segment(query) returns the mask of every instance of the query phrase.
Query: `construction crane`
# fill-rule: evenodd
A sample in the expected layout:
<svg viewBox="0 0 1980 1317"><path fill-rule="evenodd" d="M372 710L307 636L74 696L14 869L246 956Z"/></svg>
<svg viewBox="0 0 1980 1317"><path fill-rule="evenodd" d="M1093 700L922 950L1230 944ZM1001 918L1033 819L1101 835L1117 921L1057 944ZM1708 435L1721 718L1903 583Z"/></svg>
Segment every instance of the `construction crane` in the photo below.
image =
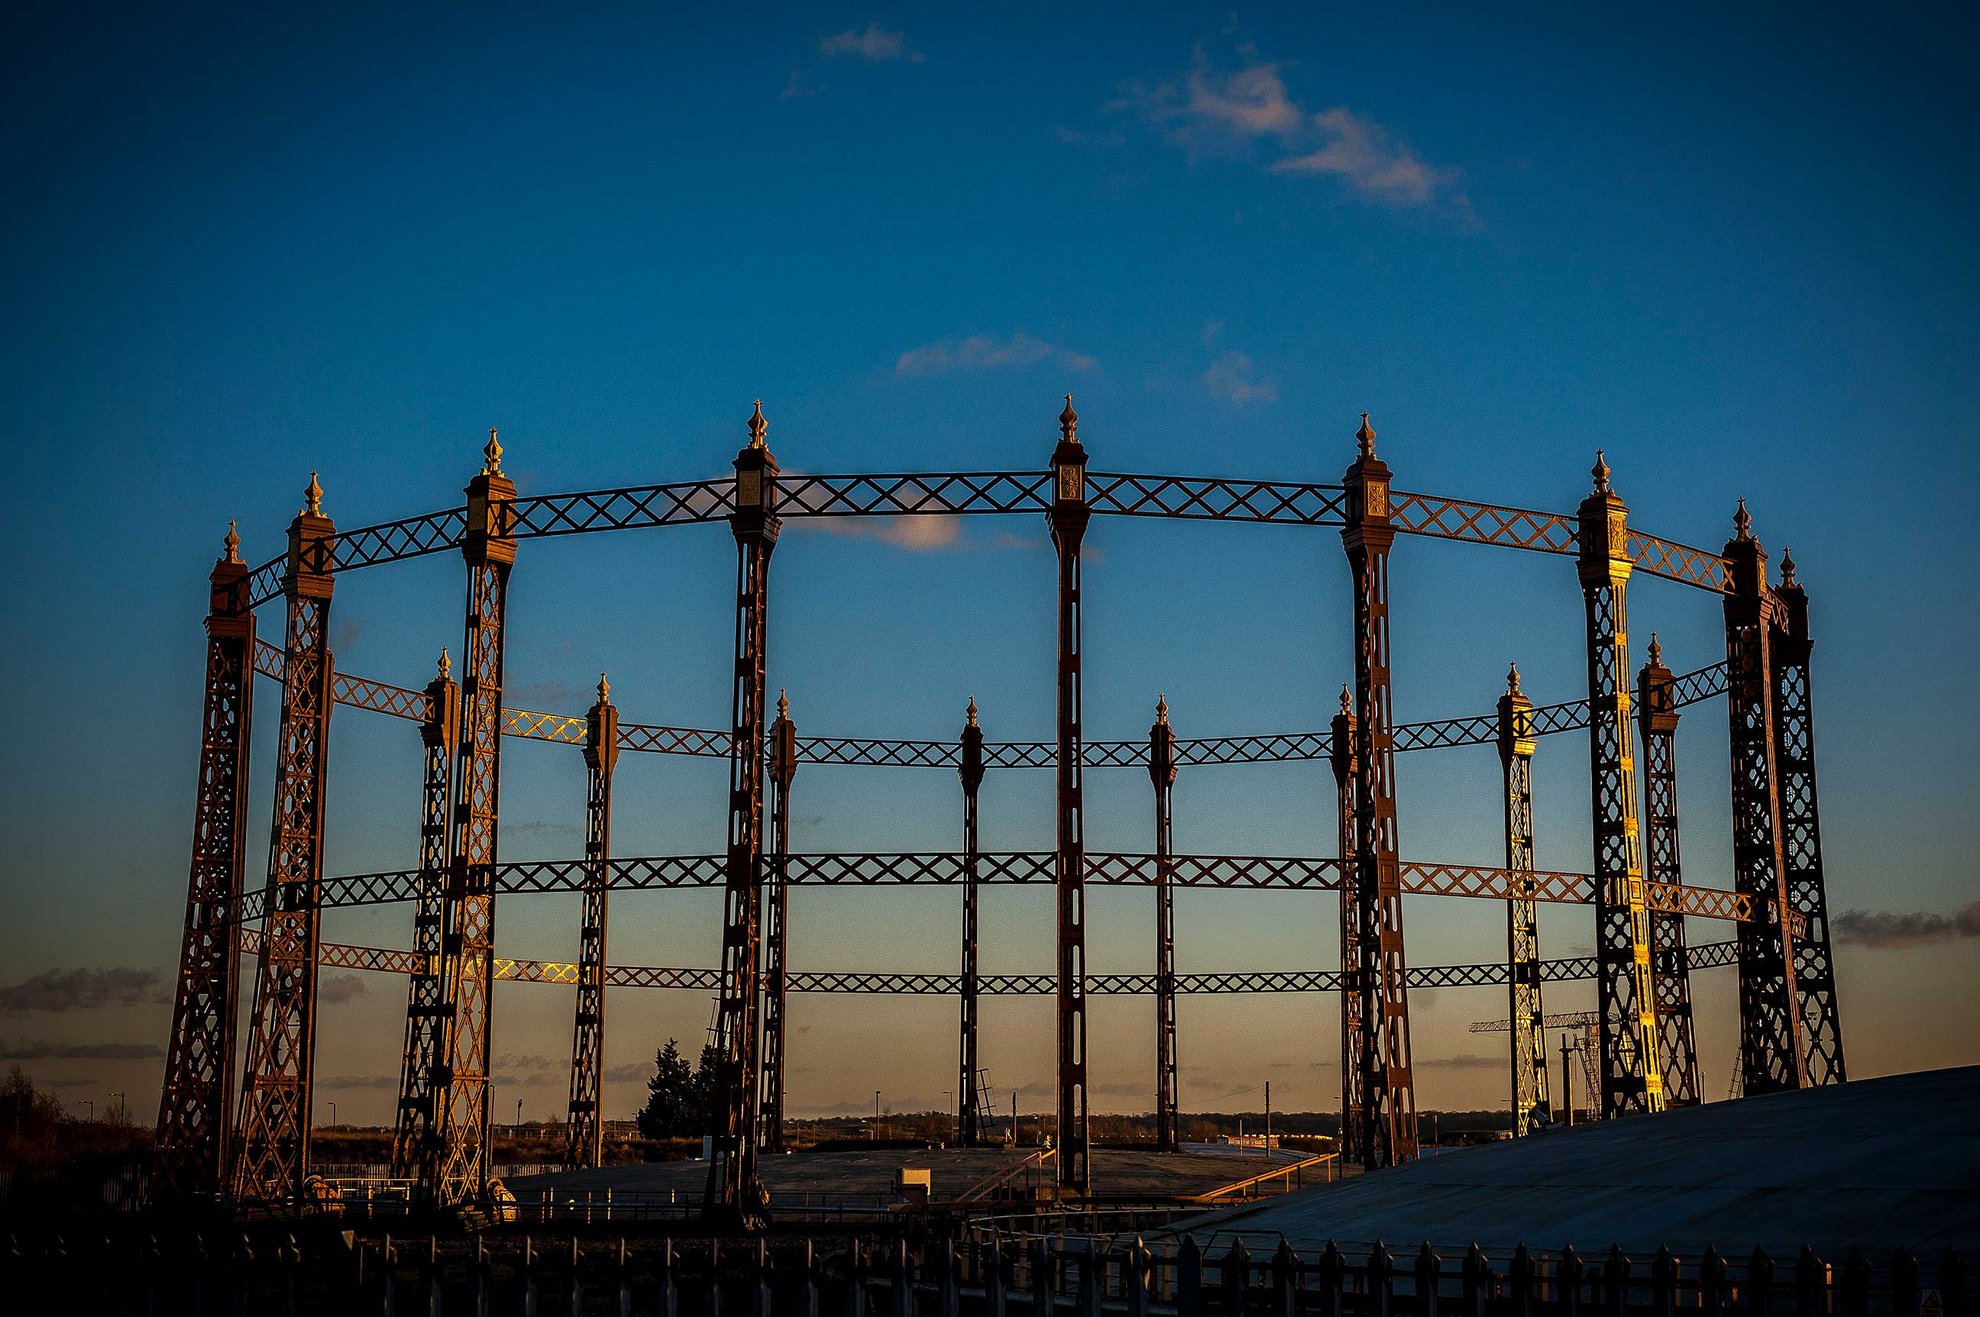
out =
<svg viewBox="0 0 1980 1317"><path fill-rule="evenodd" d="M1592 1011L1548 1013L1541 1018L1541 1027L1580 1030L1580 1040L1571 1048L1564 1033L1562 1042L1563 1090L1560 1099L1560 1111L1565 1114L1568 1123L1573 1124L1573 1096L1569 1082L1567 1056L1571 1051L1580 1054L1591 1111L1599 1109L1600 1080L1599 1069L1600 1042L1599 1037L1600 1015ZM1474 1021L1468 1028L1471 1033L1510 1032L1511 1020Z"/></svg>

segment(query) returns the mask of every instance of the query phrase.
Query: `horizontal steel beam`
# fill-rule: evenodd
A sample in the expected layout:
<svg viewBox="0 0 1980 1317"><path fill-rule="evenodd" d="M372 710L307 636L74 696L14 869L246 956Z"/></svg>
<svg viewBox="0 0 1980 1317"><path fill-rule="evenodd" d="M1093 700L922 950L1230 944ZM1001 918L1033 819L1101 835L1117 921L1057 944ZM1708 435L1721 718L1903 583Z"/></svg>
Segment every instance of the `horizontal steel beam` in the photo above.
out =
<svg viewBox="0 0 1980 1317"><path fill-rule="evenodd" d="M853 972L792 972L788 978L789 989L796 992L907 995L954 995L960 988L956 974ZM1188 994L1308 992L1338 992L1342 975L1333 970L1242 971L1177 975L1176 990ZM606 983L613 987L672 988L712 992L720 986L717 969L613 965L606 970ZM319 963L326 967L407 974L413 972L423 957L411 951L326 943L320 946ZM1413 988L1487 986L1506 983L1507 965L1498 963L1410 968L1408 983ZM565 962L496 958L495 978L506 981L576 985L578 966ZM986 994L1046 996L1056 992L1056 978L1051 974L1015 975L981 975L979 991ZM1089 975L1088 992L1104 995L1149 995L1155 991L1153 974ZM1541 978L1551 982L1591 979L1596 973L1592 956L1541 961ZM1686 951L1691 970L1735 965L1736 942L1696 945ZM260 951L260 932L245 930L241 954L254 955Z"/></svg>

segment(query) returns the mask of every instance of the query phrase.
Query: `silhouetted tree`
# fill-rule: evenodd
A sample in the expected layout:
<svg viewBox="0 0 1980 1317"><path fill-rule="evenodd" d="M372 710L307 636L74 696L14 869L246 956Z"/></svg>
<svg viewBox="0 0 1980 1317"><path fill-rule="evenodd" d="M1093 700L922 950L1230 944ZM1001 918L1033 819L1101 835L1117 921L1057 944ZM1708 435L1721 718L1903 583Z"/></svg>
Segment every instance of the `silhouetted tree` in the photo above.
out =
<svg viewBox="0 0 1980 1317"><path fill-rule="evenodd" d="M670 1038L656 1056L655 1071L648 1083L649 1097L636 1117L641 1137L654 1139L691 1136L697 1132L699 1110L698 1079L680 1053L677 1040Z"/></svg>

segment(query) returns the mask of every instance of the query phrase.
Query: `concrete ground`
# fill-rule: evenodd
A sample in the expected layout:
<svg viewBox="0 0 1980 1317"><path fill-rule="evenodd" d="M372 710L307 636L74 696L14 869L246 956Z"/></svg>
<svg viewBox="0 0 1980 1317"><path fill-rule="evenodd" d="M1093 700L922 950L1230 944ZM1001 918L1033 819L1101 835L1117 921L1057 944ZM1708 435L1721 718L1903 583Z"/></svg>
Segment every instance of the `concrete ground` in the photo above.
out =
<svg viewBox="0 0 1980 1317"><path fill-rule="evenodd" d="M1931 1256L1951 1244L1970 1256L1980 1251L1980 1066L1874 1079L1558 1130L1521 1140L1448 1151L1419 1163L1192 1219L1175 1230L1243 1236L1270 1250L1282 1236L1298 1250L1383 1241L1399 1253L1427 1241L1452 1260L1474 1241L1499 1257L1521 1244L1551 1252L1570 1242L1586 1256L1619 1245L1646 1258L1662 1243L1681 1253L1700 1253L1709 1244L1732 1258L1762 1246L1777 1258L1790 1258L1806 1243L1834 1262L1854 1245L1869 1254L1905 1246Z"/></svg>
<svg viewBox="0 0 1980 1317"><path fill-rule="evenodd" d="M762 1158L760 1173L774 1203L847 1196L891 1198L896 1170L906 1167L931 1171L935 1200L949 1199L1035 1153L1037 1149L949 1148L802 1152ZM1132 1198L1180 1197L1203 1193L1281 1166L1262 1157L1097 1149L1091 1154L1096 1195ZM683 1201L699 1200L709 1169L704 1161L682 1161L624 1165L512 1178L505 1182L527 1203L546 1190L559 1194L678 1194ZM1034 1178L1049 1181L1049 1167Z"/></svg>

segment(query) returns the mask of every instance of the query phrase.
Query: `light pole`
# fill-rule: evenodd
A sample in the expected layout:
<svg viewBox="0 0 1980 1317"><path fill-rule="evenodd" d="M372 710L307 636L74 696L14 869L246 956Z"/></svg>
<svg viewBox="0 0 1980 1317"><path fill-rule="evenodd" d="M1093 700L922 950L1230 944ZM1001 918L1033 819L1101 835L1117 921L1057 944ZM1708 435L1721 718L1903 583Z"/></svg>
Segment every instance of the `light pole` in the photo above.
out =
<svg viewBox="0 0 1980 1317"><path fill-rule="evenodd" d="M516 1104L517 1111L516 1126L516 1136L521 1139L523 1132L523 1099L519 1097Z"/></svg>
<svg viewBox="0 0 1980 1317"><path fill-rule="evenodd" d="M124 1092L113 1092L107 1096L116 1101L116 1115L112 1118L121 1124L124 1115L123 1106Z"/></svg>
<svg viewBox="0 0 1980 1317"><path fill-rule="evenodd" d="M873 1138L876 1143L880 1140L881 1128L881 1090L875 1089L875 1096Z"/></svg>
<svg viewBox="0 0 1980 1317"><path fill-rule="evenodd" d="M949 1109L948 1113L951 1118L951 1138L955 1138L955 1120L954 1097L953 1091L944 1090L945 1103Z"/></svg>
<svg viewBox="0 0 1980 1317"><path fill-rule="evenodd" d="M87 1099L83 1099L78 1101L87 1108L87 1121L93 1125L94 1121L93 1100Z"/></svg>
<svg viewBox="0 0 1980 1317"><path fill-rule="evenodd" d="M1264 1097L1265 1149L1268 1160L1272 1157L1273 1153L1271 1114L1272 1109L1271 1098L1271 1085L1268 1079L1264 1085Z"/></svg>
<svg viewBox="0 0 1980 1317"><path fill-rule="evenodd" d="M337 1113L337 1104L334 1100L329 1103L332 1115L331 1128L335 1129L339 1123Z"/></svg>

